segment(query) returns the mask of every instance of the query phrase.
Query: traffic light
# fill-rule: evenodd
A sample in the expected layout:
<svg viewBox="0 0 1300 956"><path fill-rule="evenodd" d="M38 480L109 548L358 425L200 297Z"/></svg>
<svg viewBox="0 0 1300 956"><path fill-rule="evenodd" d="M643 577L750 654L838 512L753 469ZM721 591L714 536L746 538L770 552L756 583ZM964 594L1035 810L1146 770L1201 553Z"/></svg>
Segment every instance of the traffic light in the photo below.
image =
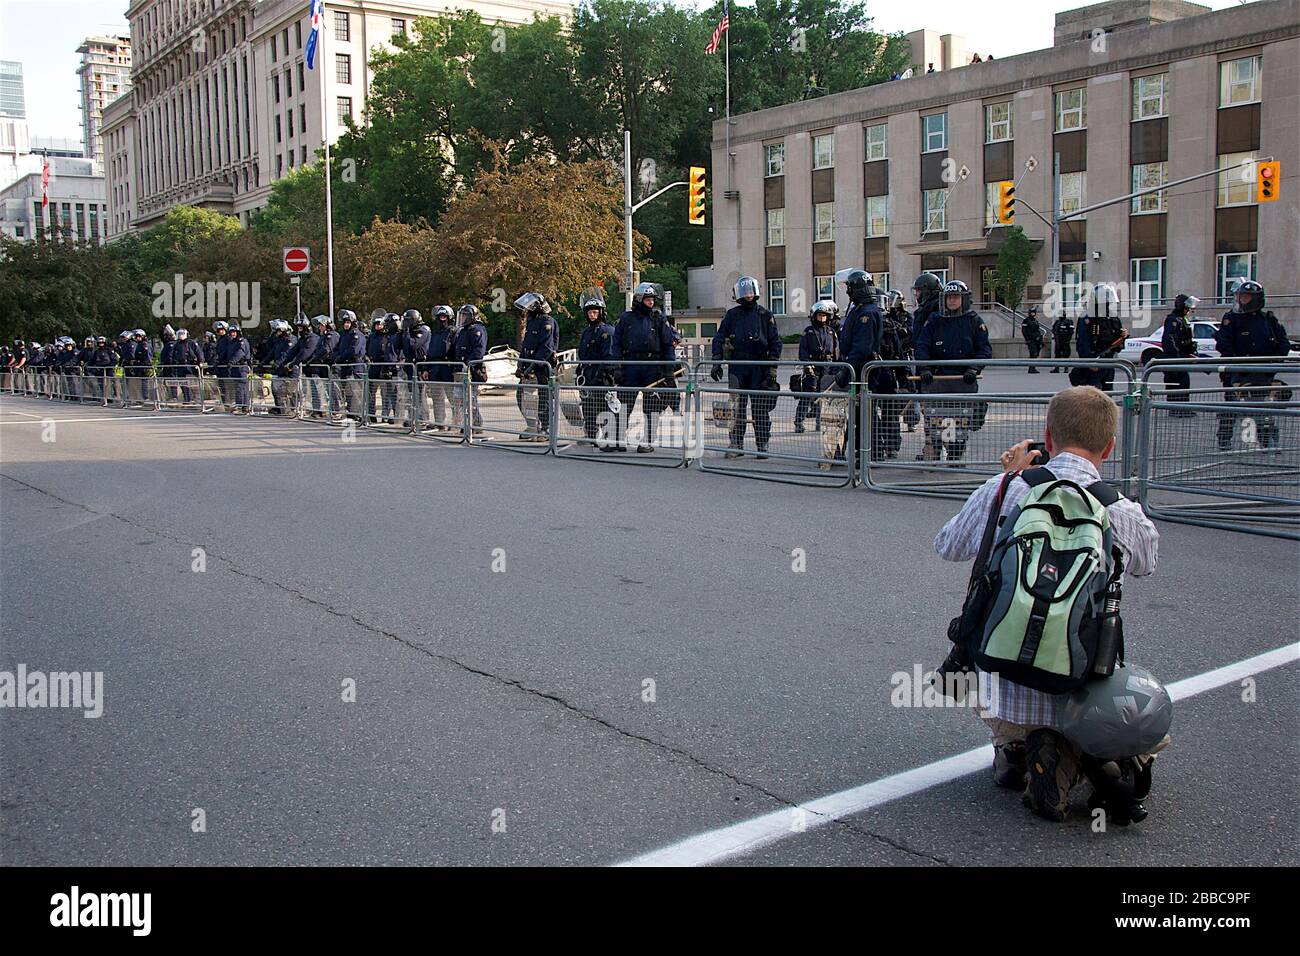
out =
<svg viewBox="0 0 1300 956"><path fill-rule="evenodd" d="M997 212L997 224L1002 225L1013 225L1015 216L1015 181L1000 181L999 186L999 196Z"/></svg>
<svg viewBox="0 0 1300 956"><path fill-rule="evenodd" d="M1257 163L1257 178L1256 201L1260 202L1275 201L1279 195L1280 163L1276 161Z"/></svg>
<svg viewBox="0 0 1300 956"><path fill-rule="evenodd" d="M705 225L706 177L706 172L704 167L691 166L689 171L688 222L693 225Z"/></svg>

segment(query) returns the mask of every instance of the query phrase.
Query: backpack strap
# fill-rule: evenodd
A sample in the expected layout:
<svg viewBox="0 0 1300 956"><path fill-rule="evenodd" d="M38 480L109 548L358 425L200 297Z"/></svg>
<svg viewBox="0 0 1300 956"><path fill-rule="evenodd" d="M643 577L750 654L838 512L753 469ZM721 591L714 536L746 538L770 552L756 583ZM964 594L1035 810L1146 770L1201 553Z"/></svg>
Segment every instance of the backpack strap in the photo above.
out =
<svg viewBox="0 0 1300 956"><path fill-rule="evenodd" d="M972 584L985 572L1001 515L1001 510L1008 486L1020 473L1009 472L1004 475L986 521L979 549L973 562L970 580Z"/></svg>
<svg viewBox="0 0 1300 956"><path fill-rule="evenodd" d="M1045 466L1039 466L1021 471L1020 476L1031 488L1043 484L1056 480L1056 476Z"/></svg>
<svg viewBox="0 0 1300 956"><path fill-rule="evenodd" d="M1086 490L1096 498L1105 507L1109 507L1119 501L1123 496L1113 487L1103 479L1086 486Z"/></svg>

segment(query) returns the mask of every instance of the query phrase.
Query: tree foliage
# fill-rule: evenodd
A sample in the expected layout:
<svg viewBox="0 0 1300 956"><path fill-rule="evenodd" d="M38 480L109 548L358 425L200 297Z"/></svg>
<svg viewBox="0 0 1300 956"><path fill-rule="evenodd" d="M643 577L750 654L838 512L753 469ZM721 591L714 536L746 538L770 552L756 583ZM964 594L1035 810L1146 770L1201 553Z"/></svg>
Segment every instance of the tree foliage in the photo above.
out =
<svg viewBox="0 0 1300 956"><path fill-rule="evenodd" d="M1032 273L1035 252L1032 244L1020 226L1010 226L999 250L995 274L995 283L999 294L1010 308L1017 309L1023 300L1028 281Z"/></svg>

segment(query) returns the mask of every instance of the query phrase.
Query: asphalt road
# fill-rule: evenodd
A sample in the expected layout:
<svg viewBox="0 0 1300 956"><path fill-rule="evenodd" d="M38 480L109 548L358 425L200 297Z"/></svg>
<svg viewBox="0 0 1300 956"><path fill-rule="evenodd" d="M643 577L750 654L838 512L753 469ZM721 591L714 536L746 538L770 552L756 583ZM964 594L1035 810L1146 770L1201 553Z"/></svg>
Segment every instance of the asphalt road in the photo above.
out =
<svg viewBox="0 0 1300 956"><path fill-rule="evenodd" d="M939 561L930 543L953 503L841 489L811 489L687 471L559 461L362 431L353 443L325 424L87 408L7 396L0 400L0 669L103 671L104 715L92 720L72 710L0 709L0 862L8 864L603 864L627 860L702 833L911 770L986 744L984 728L968 712L891 707L891 674L942 659L946 623L959 604L967 569ZM1031 817L980 768L824 826L789 833L732 864L1299 864L1300 668L1294 661L1258 674L1251 704L1236 681L1179 703L1171 747L1158 761L1147 822L1097 835L1082 815L1056 826ZM1299 558L1294 542L1164 524L1159 573L1125 588L1129 657L1173 682L1297 642ZM806 572L791 570L795 548L806 553ZM193 832L195 809L205 812L206 832Z"/></svg>

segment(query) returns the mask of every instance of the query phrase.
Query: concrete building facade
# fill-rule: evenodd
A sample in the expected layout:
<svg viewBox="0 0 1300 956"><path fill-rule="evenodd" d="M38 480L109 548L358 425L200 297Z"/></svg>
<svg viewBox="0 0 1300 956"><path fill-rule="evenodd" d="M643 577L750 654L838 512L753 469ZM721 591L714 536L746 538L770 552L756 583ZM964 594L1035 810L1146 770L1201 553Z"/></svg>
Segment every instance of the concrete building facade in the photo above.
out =
<svg viewBox="0 0 1300 956"><path fill-rule="evenodd" d="M155 226L172 206L183 202L239 216L243 222L266 205L273 181L313 161L325 135L335 142L348 118L361 123L371 79L369 56L376 49L391 48L395 38L413 31L416 18L459 9L474 10L488 22L523 23L540 14L569 16L572 5L564 0L337 0L326 5L324 40L314 70L306 67L306 47L310 31L308 4L302 0L133 0L127 12L134 52L133 97L128 109L112 112L112 130L121 136L113 149L123 162L107 166L109 196L132 196L109 214L115 234Z"/></svg>
<svg viewBox="0 0 1300 956"><path fill-rule="evenodd" d="M1228 295L1234 281L1247 277L1263 282L1271 296L1300 292L1300 0L1265 0L1218 12L1174 0L1119 0L1057 14L1058 46L733 117L729 158L723 121L714 124L712 158L714 266L691 272L691 306L727 306L731 284L742 273L758 277L773 312L798 315L831 290L836 270L856 266L869 268L883 286L906 290L922 270L968 282L977 301L997 300L993 271L1006 230L994 222L998 181L1018 180L1018 224L1037 246L1027 299L1041 300L1051 260L1051 229L1025 208L1031 205L1051 220L1054 157L1059 157L1058 207L1065 212L1245 160L1271 157L1281 162L1280 200L1256 204L1253 171L1201 179L1093 212L1060 226L1060 276L1067 300L1087 283L1122 282L1133 298L1158 306L1182 291L1205 299Z"/></svg>
<svg viewBox="0 0 1300 956"><path fill-rule="evenodd" d="M48 205L42 205L42 171L28 172L0 191L0 234L23 241L45 236L73 241L103 243L107 237L107 205L105 195L104 177L95 171L93 159L52 157L49 161L51 175L48 192Z"/></svg>
<svg viewBox="0 0 1300 956"><path fill-rule="evenodd" d="M22 120L26 118L24 80L21 62L0 60L0 118Z"/></svg>
<svg viewBox="0 0 1300 956"><path fill-rule="evenodd" d="M93 160L98 171L103 171L102 115L104 108L128 88L131 69L131 41L129 36L94 36L86 39L77 49L82 59L78 70L82 119L83 155Z"/></svg>

